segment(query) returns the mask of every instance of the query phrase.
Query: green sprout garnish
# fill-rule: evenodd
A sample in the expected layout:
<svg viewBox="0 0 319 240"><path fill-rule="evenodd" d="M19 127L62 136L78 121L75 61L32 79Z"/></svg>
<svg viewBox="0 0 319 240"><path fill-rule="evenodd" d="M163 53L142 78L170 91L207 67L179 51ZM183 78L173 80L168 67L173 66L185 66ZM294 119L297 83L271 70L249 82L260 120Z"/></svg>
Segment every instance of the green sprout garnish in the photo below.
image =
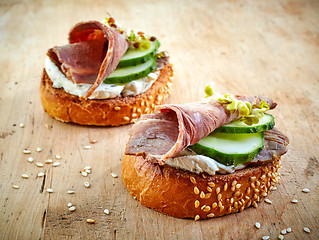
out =
<svg viewBox="0 0 319 240"><path fill-rule="evenodd" d="M204 97L208 97L213 95L214 93L213 88L211 86L207 85L205 88L205 92L206 96Z"/></svg>
<svg viewBox="0 0 319 240"><path fill-rule="evenodd" d="M260 118L264 116L264 112L268 110L269 110L269 104L264 101L261 101L258 105L256 100L253 104L252 104L248 102L240 101L233 96L229 94L225 94L224 96L217 99L218 102L222 104L227 104L226 109L233 113L237 111L239 112L239 116L241 116L240 122L241 121L248 125L256 124L258 123ZM205 88L205 92L206 94L206 90Z"/></svg>

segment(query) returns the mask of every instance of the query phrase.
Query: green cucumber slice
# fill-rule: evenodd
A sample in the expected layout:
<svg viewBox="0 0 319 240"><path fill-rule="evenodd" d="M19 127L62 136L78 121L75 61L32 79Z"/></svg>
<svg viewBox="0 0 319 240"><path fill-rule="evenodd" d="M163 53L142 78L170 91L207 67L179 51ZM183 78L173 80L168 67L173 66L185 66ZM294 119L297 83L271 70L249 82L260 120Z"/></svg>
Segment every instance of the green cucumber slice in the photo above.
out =
<svg viewBox="0 0 319 240"><path fill-rule="evenodd" d="M136 66L132 66L128 67L120 68L115 69L109 76L109 77L104 80L104 83L111 84L124 84L128 82L146 77L149 73L153 72L156 68L156 59L157 58L153 57L151 59L144 63Z"/></svg>
<svg viewBox="0 0 319 240"><path fill-rule="evenodd" d="M157 39L154 41L150 41L150 47L146 50L138 48L139 49L133 48L129 48L126 52L122 57L117 67L119 68L131 66L135 66L146 62L152 58L153 57L154 57L160 45L160 43Z"/></svg>
<svg viewBox="0 0 319 240"><path fill-rule="evenodd" d="M248 162L254 158L262 149L264 145L263 132L243 134L217 133L214 132L199 141L199 142L189 147L198 154L204 155L209 157L223 164L228 165L237 165L243 163Z"/></svg>
<svg viewBox="0 0 319 240"><path fill-rule="evenodd" d="M252 133L261 132L265 131L270 130L274 127L275 124L273 115L267 114L263 114L265 115L261 118L260 118L258 124L248 125L241 121L240 120L234 121L230 123L224 125L215 130L214 132L231 133Z"/></svg>

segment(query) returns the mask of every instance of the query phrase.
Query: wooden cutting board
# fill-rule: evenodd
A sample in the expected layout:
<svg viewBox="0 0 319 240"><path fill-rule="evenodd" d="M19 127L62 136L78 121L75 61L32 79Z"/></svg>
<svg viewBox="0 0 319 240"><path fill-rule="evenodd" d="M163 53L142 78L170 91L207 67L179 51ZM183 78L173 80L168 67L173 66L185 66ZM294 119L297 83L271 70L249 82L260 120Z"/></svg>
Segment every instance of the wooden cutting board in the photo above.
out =
<svg viewBox="0 0 319 240"><path fill-rule="evenodd" d="M319 2L314 0L252 1L221 0L211 1L168 1L126 1L122 0L106 1L64 1L17 0L0 2L0 109L1 113L0 122L0 239L259 239L266 235L276 240L281 230L291 227L292 231L284 239L319 239L318 181L319 157ZM277 127L288 135L291 141L288 153L284 156L280 182L277 187L268 197L273 203L261 202L257 208L250 208L240 213L205 221L186 220L173 218L144 207L130 196L121 179L121 160L127 139L130 126L115 127L88 127L58 122L47 115L42 109L39 97L39 85L46 52L49 47L66 43L69 29L78 22L84 20L100 20L106 17L106 12L110 12L122 25L157 36L161 43L161 49L168 50L175 68L174 90L165 103L183 103L201 100L206 82L213 81L220 92L271 97L279 103L274 113ZM86 178L79 172L87 166L92 166L92 171ZM47 159L61 163L59 167L44 163ZM73 213L68 210L69 201L77 208ZM87 224L86 219L94 219L96 224ZM46 177L36 177L39 172L44 172ZM310 193L303 193L302 188L310 188ZM261 224L260 230L254 226L257 221ZM29 179L22 178L21 174L29 174ZM84 182L90 182L90 188L84 187ZM109 209L110 214L106 216L103 209ZM308 227L311 233L304 232L303 227ZM23 154L24 149L30 150L31 154ZM43 163L44 167L37 167L36 163ZM29 157L35 160L31 163L27 162ZM67 190L73 190L75 194L68 194ZM95 144L90 143L92 139L98 140ZM118 174L117 178L112 177L111 173ZM18 185L20 189L14 189L12 185ZM290 203L297 198L298 204ZM49 187L54 193L46 192ZM60 155L61 159L57 160L55 155Z"/></svg>

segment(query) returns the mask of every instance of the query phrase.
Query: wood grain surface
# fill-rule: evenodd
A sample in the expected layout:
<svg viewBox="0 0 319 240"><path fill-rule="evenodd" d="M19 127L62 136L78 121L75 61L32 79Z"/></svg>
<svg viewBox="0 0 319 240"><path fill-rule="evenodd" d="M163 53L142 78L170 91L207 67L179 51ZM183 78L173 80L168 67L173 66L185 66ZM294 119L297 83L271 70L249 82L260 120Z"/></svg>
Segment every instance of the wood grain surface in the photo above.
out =
<svg viewBox="0 0 319 240"><path fill-rule="evenodd" d="M142 0L131 1L117 0L95 1L73 0L67 1L13 0L0 2L0 158L0 239L261 239L264 235L276 240L282 229L292 228L292 232L285 235L285 239L319 239L318 181L319 156L319 1L285 0L254 1L222 0L211 1L171 0L154 1ZM261 202L258 208L250 208L240 213L205 221L186 220L173 218L144 207L130 196L121 179L121 160L131 125L113 128L103 127L90 127L61 123L49 117L42 109L39 96L39 85L47 48L66 43L69 29L80 20L100 20L106 17L106 12L110 12L122 25L157 36L161 43L161 48L168 50L175 68L174 90L165 103L183 103L201 100L206 82L215 81L217 91L238 94L270 96L279 103L274 113L277 127L288 135L291 141L288 153L284 156L281 180L277 189L268 196L272 203ZM36 163L43 163L47 158L60 162L61 166L53 167L52 163L37 168ZM92 166L92 171L86 178L79 172L86 166ZM70 201L77 209L73 212L69 212L67 205ZM95 224L86 223L87 218L95 219ZM260 230L254 226L255 222L261 222ZM37 177L38 172L45 172L45 177ZM310 193L303 193L302 188L310 188ZM86 181L92 185L89 189L83 185ZM308 227L312 232L305 233L303 227ZM109 209L111 214L105 215L103 209ZM29 174L29 179L22 178L21 174ZM32 164L27 161L30 156L35 160ZM31 154L23 154L24 149L30 150ZM74 190L75 194L67 194L67 190ZM116 173L119 177L113 178L110 173ZM55 158L56 154L61 156L60 161ZM98 140L95 144L90 143L92 139ZM12 185L18 185L20 189L14 189ZM297 198L298 204L290 203ZM46 192L49 187L54 193ZM38 147L43 149L39 152L35 151ZM89 144L92 149L84 149Z"/></svg>

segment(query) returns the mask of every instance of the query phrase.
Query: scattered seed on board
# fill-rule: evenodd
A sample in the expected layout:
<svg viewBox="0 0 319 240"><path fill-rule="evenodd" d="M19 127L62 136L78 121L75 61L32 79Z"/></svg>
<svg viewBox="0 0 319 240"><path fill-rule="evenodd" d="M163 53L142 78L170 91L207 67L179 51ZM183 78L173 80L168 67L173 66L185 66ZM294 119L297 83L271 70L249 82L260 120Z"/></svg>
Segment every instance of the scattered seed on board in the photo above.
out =
<svg viewBox="0 0 319 240"><path fill-rule="evenodd" d="M107 209L104 209L104 213L107 215L111 214L109 213L111 212Z"/></svg>
<svg viewBox="0 0 319 240"><path fill-rule="evenodd" d="M55 158L57 159L61 159L61 156L60 155L56 155Z"/></svg>
<svg viewBox="0 0 319 240"><path fill-rule="evenodd" d="M87 188L91 187L90 186L90 183L88 182L84 182L84 186Z"/></svg>
<svg viewBox="0 0 319 240"><path fill-rule="evenodd" d="M282 236L283 235L287 234L287 230L285 229L284 228L281 232Z"/></svg>
<svg viewBox="0 0 319 240"><path fill-rule="evenodd" d="M92 148L92 146L88 145L83 147L85 148L84 149L88 150Z"/></svg>
<svg viewBox="0 0 319 240"><path fill-rule="evenodd" d="M76 210L75 206L71 206L70 208L69 206L69 211L73 212L74 211Z"/></svg>
<svg viewBox="0 0 319 240"><path fill-rule="evenodd" d="M270 236L264 236L263 235L262 240L266 240L270 239Z"/></svg>
<svg viewBox="0 0 319 240"><path fill-rule="evenodd" d="M25 124L24 126L24 123L20 123L19 126L22 128L24 128Z"/></svg>
<svg viewBox="0 0 319 240"><path fill-rule="evenodd" d="M84 171L85 172L81 172L82 176L87 177L88 175L88 173Z"/></svg>
<svg viewBox="0 0 319 240"><path fill-rule="evenodd" d="M68 190L67 193L69 194L73 194L76 193L72 190Z"/></svg>
<svg viewBox="0 0 319 240"><path fill-rule="evenodd" d="M54 161L52 159L48 159L46 160L45 161L46 164L50 164Z"/></svg>
<svg viewBox="0 0 319 240"><path fill-rule="evenodd" d="M310 233L310 229L306 227L303 228L304 232L309 233Z"/></svg>
<svg viewBox="0 0 319 240"><path fill-rule="evenodd" d="M89 175L91 172L91 170L89 169L85 169L85 173L86 171Z"/></svg>
<svg viewBox="0 0 319 240"><path fill-rule="evenodd" d="M87 169L91 170L92 167L91 166L87 166L83 168L86 170Z"/></svg>
<svg viewBox="0 0 319 240"><path fill-rule="evenodd" d="M60 166L60 162L54 162L53 165L55 167Z"/></svg>
<svg viewBox="0 0 319 240"><path fill-rule="evenodd" d="M31 152L31 151L26 149L22 151L24 152L22 153L26 154L30 154Z"/></svg>
<svg viewBox="0 0 319 240"><path fill-rule="evenodd" d="M296 199L294 199L290 202L294 203L298 203L298 200Z"/></svg>
<svg viewBox="0 0 319 240"><path fill-rule="evenodd" d="M39 147L37 148L36 149L37 152L41 152L42 150L43 149Z"/></svg>
<svg viewBox="0 0 319 240"><path fill-rule="evenodd" d="M67 205L69 207L73 206L71 205L73 204L69 202Z"/></svg>
<svg viewBox="0 0 319 240"><path fill-rule="evenodd" d="M28 160L29 163L31 163L35 160L31 157L29 157Z"/></svg>
<svg viewBox="0 0 319 240"><path fill-rule="evenodd" d="M255 226L258 230L261 226L262 225L258 222L257 223L256 221Z"/></svg>
<svg viewBox="0 0 319 240"><path fill-rule="evenodd" d="M92 139L90 142L93 144L97 142L97 140L96 139Z"/></svg>
<svg viewBox="0 0 319 240"><path fill-rule="evenodd" d="M303 191L301 192L308 193L310 192L310 189L308 188L305 188L301 190Z"/></svg>
<svg viewBox="0 0 319 240"><path fill-rule="evenodd" d="M43 167L44 166L43 163L37 163L35 164L39 167Z"/></svg>
<svg viewBox="0 0 319 240"><path fill-rule="evenodd" d="M293 230L290 228L285 229L287 230L287 233L289 233Z"/></svg>
<svg viewBox="0 0 319 240"><path fill-rule="evenodd" d="M11 186L15 189L19 189L19 186L17 185L13 185Z"/></svg>
<svg viewBox="0 0 319 240"><path fill-rule="evenodd" d="M91 219L87 219L87 223L89 223L94 224L95 222L95 220Z"/></svg>
<svg viewBox="0 0 319 240"><path fill-rule="evenodd" d="M266 198L265 201L266 203L271 204L272 204L272 201Z"/></svg>
<svg viewBox="0 0 319 240"><path fill-rule="evenodd" d="M45 175L44 172L40 172L40 174L39 172L37 176L39 177L43 177Z"/></svg>
<svg viewBox="0 0 319 240"><path fill-rule="evenodd" d="M280 234L279 236L278 234L278 239L283 240L284 238L284 236Z"/></svg>
<svg viewBox="0 0 319 240"><path fill-rule="evenodd" d="M113 178L117 178L119 176L117 174L113 173L111 173L111 175Z"/></svg>
<svg viewBox="0 0 319 240"><path fill-rule="evenodd" d="M21 174L22 178L28 179L29 178L28 174L22 174L22 176Z"/></svg>
<svg viewBox="0 0 319 240"><path fill-rule="evenodd" d="M48 188L47 191L49 193L53 193L53 189Z"/></svg>

